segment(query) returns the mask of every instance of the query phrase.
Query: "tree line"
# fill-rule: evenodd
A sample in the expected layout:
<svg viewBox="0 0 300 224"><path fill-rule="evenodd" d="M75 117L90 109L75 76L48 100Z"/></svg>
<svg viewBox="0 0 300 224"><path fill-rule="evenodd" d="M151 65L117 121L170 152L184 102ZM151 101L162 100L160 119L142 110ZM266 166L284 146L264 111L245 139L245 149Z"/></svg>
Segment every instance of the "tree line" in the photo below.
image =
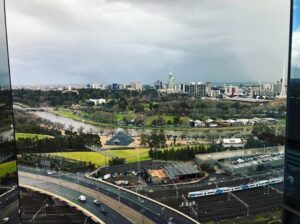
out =
<svg viewBox="0 0 300 224"><path fill-rule="evenodd" d="M32 166L36 166L43 167L47 169L57 170L62 170L70 172L77 172L88 171L96 169L96 166L90 162L81 161L73 160L62 157L47 155L43 155L35 153L34 154L30 153L25 153L20 156L19 155L18 161L20 164ZM51 167L45 167L41 162L41 161L45 161L49 162L50 166Z"/></svg>
<svg viewBox="0 0 300 224"><path fill-rule="evenodd" d="M216 152L223 151L225 150L223 146L221 145L210 145L207 147L203 145L198 145L196 146L188 146L177 149L173 148L169 149L150 149L149 152L149 157L153 159L162 160L186 161L190 160L194 160L196 154L200 154Z"/></svg>
<svg viewBox="0 0 300 224"><path fill-rule="evenodd" d="M81 133L83 134L76 134L70 135L58 136L54 138L50 138L38 139L37 137L33 138L21 138L17 140L17 149L19 153L26 153L30 152L41 153L51 152L72 151L91 151L86 146L96 145L101 148L101 143L98 135L91 134L87 134Z"/></svg>
<svg viewBox="0 0 300 224"><path fill-rule="evenodd" d="M81 110L85 116L89 117L94 120L101 120L101 115L105 115L108 119L114 119L105 113L133 113L143 119L153 115L158 116L168 115L180 117L187 116L194 120L197 119L204 120L208 118L216 119L242 118L264 117L268 116L273 117L285 117L284 113L286 109L285 104L275 105L271 104L263 105L251 105L246 103L222 101L223 100L210 100L194 99L185 95L175 94L168 94L164 95L153 90L144 91L114 90L82 89L78 89L77 92L59 91L45 91L21 89L14 91L14 100L34 107L46 106L53 107L62 107L69 108L73 105L79 105ZM107 100L106 104L96 106L87 99L98 99L103 98ZM181 124L180 120L172 121L175 124ZM158 123L161 121L157 120L154 122ZM100 110L103 114L99 114Z"/></svg>

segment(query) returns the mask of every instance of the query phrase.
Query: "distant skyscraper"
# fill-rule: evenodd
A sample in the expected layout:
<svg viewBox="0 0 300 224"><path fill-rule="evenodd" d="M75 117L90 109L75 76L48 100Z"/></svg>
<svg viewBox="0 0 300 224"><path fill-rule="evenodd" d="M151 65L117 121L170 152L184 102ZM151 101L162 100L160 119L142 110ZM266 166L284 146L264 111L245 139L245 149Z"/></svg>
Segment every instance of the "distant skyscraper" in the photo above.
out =
<svg viewBox="0 0 300 224"><path fill-rule="evenodd" d="M159 90L163 88L163 86L162 81L158 80L154 83L155 90Z"/></svg>
<svg viewBox="0 0 300 224"><path fill-rule="evenodd" d="M173 90L175 90L175 84L176 86L175 79L172 72L170 72L168 76L168 82L167 86L168 84L168 89Z"/></svg>
<svg viewBox="0 0 300 224"><path fill-rule="evenodd" d="M276 82L272 85L272 91L274 96L278 96L280 94L282 85L281 83L283 82L281 80Z"/></svg>
<svg viewBox="0 0 300 224"><path fill-rule="evenodd" d="M211 93L212 83L210 82L206 82L206 93L207 95L211 95Z"/></svg>
<svg viewBox="0 0 300 224"><path fill-rule="evenodd" d="M131 88L134 90L138 91L142 91L143 90L143 86L141 82L132 82L131 84Z"/></svg>
<svg viewBox="0 0 300 224"><path fill-rule="evenodd" d="M186 89L187 85L185 84L180 84L179 83L178 88L181 93L187 93L188 91L187 87Z"/></svg>
<svg viewBox="0 0 300 224"><path fill-rule="evenodd" d="M204 83L200 82L191 82L189 86L189 96L192 97L203 97L207 94L205 93L206 91L206 85Z"/></svg>
<svg viewBox="0 0 300 224"><path fill-rule="evenodd" d="M118 89L119 85L117 83L113 83L111 86L111 89L115 90Z"/></svg>
<svg viewBox="0 0 300 224"><path fill-rule="evenodd" d="M225 94L228 96L232 96L230 97L235 96L236 96L238 91L238 87L236 86L229 85L231 86L226 86L225 89Z"/></svg>
<svg viewBox="0 0 300 224"><path fill-rule="evenodd" d="M153 89L153 86L149 85L143 85L142 87L143 91L149 90Z"/></svg>

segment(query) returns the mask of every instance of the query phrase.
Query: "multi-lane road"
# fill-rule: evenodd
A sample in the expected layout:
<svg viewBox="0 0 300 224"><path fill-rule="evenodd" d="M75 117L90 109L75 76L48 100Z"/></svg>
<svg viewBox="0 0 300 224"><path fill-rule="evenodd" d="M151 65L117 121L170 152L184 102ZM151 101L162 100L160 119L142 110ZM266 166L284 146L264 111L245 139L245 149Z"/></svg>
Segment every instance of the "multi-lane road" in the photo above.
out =
<svg viewBox="0 0 300 224"><path fill-rule="evenodd" d="M53 193L53 195L57 195L62 197L70 201L71 201L95 215L101 220L106 223L122 223L127 224L131 223L124 217L107 206L102 203L99 205L94 204L93 201L96 198L85 195L87 199L85 203L78 200L78 196L82 194L80 190L76 190L53 183L44 181L45 180L30 178L31 177L20 176L20 181L21 185L26 186L32 186L39 189ZM101 212L106 211L107 213L106 215Z"/></svg>
<svg viewBox="0 0 300 224"><path fill-rule="evenodd" d="M18 191L16 187L13 188L13 189L0 196L0 221L7 217L9 218L9 223L20 223L19 212L19 200Z"/></svg>
<svg viewBox="0 0 300 224"><path fill-rule="evenodd" d="M66 199L88 211L106 223L163 223L169 224L170 223L184 224L197 223L197 222L172 210L132 193L107 184L86 178L83 174L76 174L60 172L49 175L46 171L29 167L19 166L19 181L21 185L30 186L47 191ZM101 202L101 205L105 207L107 214L105 215L101 213L101 206L93 204L92 200L96 198ZM87 202L80 202L77 197L81 194L87 195Z"/></svg>

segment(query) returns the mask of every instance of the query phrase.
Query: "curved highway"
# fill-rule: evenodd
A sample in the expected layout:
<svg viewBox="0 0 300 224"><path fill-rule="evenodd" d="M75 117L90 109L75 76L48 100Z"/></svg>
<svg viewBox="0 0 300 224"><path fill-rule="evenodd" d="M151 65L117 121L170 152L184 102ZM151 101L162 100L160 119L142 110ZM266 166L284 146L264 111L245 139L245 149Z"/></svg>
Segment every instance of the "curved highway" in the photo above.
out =
<svg viewBox="0 0 300 224"><path fill-rule="evenodd" d="M9 218L9 222L7 223L20 223L19 210L19 200L18 191L16 187L10 191L0 196L0 221L7 217Z"/></svg>
<svg viewBox="0 0 300 224"><path fill-rule="evenodd" d="M40 188L53 191L49 184L49 181L55 185L55 190L57 194L60 193L62 197L67 197L77 204L79 204L78 197L81 193L87 196L87 193L93 191L98 200L105 204L109 210L106 219L110 213L115 215L118 218L111 220L107 223L124 223L117 220L122 218L121 216L128 218L125 223L138 223L185 224L197 223L197 222L189 218L183 216L178 213L163 207L154 202L140 197L132 193L120 190L116 186L112 186L93 180L87 178L81 173L76 174L60 172L49 175L43 170L30 167L19 166L19 180L21 184L25 183ZM88 208L91 213L95 214L94 209L95 205L92 205L93 209ZM103 215L97 216L105 222ZM41 177L43 179L36 180ZM31 175L37 175L35 176L29 176Z"/></svg>
<svg viewBox="0 0 300 224"><path fill-rule="evenodd" d="M131 222L124 217L120 215L109 207L103 204L99 205L95 205L93 202L94 198L87 195L85 195L87 199L86 202L82 202L78 200L78 196L82 194L80 191L73 190L69 188L65 187L52 183L46 182L42 180L35 179L22 176L20 176L20 182L21 186L32 186L35 188L41 189L62 197L70 201L71 201L95 215L104 222L107 223L119 223L130 224ZM102 209L104 208L107 213L106 215L102 213Z"/></svg>

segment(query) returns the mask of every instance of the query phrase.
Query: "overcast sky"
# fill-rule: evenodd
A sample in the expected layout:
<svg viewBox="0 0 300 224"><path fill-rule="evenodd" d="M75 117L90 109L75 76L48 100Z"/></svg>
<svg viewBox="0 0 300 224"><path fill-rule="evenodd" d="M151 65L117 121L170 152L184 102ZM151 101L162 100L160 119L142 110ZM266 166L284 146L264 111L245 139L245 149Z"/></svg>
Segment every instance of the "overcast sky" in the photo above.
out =
<svg viewBox="0 0 300 224"><path fill-rule="evenodd" d="M227 82L236 81L274 81L280 79L282 75L284 56L288 54L289 1L283 0L228 0L224 1L214 0L151 0L121 0L42 0L7 0L7 20L12 81L14 85L27 84L106 83L140 81L151 84L158 79L165 82L169 72L172 71L178 83L197 81Z"/></svg>

